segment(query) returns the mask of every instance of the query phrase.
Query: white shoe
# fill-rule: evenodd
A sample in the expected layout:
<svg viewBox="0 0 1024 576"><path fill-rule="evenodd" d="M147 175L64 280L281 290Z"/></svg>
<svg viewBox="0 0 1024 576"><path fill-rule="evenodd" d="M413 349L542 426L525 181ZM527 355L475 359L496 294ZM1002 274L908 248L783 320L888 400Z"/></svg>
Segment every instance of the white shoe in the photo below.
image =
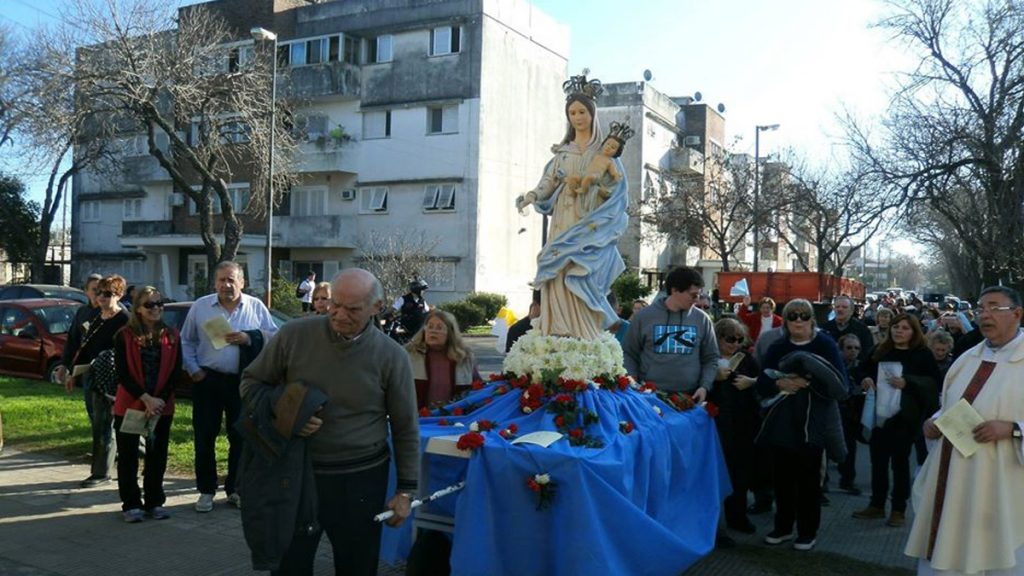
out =
<svg viewBox="0 0 1024 576"><path fill-rule="evenodd" d="M237 493L233 493L227 496L227 502L232 505L241 510L241 502L240 497Z"/></svg>
<svg viewBox="0 0 1024 576"><path fill-rule="evenodd" d="M214 495L212 494L201 494L195 504L195 511L202 513L206 513L212 511L213 507Z"/></svg>

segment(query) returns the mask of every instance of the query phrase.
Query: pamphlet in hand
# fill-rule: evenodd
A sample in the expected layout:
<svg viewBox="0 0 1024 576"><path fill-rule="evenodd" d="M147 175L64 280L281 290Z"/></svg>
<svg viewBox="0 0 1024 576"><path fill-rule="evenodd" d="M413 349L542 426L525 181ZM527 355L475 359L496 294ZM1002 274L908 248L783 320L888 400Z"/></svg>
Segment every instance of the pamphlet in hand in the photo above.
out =
<svg viewBox="0 0 1024 576"><path fill-rule="evenodd" d="M980 444L974 440L973 429L984 422L983 417L962 397L958 402L949 409L943 412L934 422L941 432L966 459L970 457L979 449Z"/></svg>
<svg viewBox="0 0 1024 576"><path fill-rule="evenodd" d="M149 437L154 432L160 416L157 414L147 417L144 411L133 409L127 409L120 430L122 433L131 434L138 434L145 437Z"/></svg>
<svg viewBox="0 0 1024 576"><path fill-rule="evenodd" d="M91 364L80 364L74 366L71 375L72 377L76 378L88 372L91 368Z"/></svg>
<svg viewBox="0 0 1024 576"><path fill-rule="evenodd" d="M216 315L202 325L202 328L209 338L215 350L220 350L228 346L225 336L233 331L227 320L222 316Z"/></svg>
<svg viewBox="0 0 1024 576"><path fill-rule="evenodd" d="M888 419L900 411L900 405L902 390L896 388L889 383L889 379L902 377L902 364L898 362L879 362L876 383L877 396L876 401L876 426L880 426Z"/></svg>

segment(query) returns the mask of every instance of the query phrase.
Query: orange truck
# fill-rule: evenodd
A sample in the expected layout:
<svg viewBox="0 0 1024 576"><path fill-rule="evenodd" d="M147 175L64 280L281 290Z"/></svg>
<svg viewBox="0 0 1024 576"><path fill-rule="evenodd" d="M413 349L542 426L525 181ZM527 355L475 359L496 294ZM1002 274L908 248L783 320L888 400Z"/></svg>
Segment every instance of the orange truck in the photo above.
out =
<svg viewBox="0 0 1024 576"><path fill-rule="evenodd" d="M851 297L856 301L861 302L865 300L866 288L861 282L847 278L812 272L719 272L718 277L719 298L726 302L742 302L742 297L730 296L730 291L736 283L745 278L747 282L751 299L755 303L766 295L781 305L793 299L801 298L813 302L830 302L835 296L846 295Z"/></svg>

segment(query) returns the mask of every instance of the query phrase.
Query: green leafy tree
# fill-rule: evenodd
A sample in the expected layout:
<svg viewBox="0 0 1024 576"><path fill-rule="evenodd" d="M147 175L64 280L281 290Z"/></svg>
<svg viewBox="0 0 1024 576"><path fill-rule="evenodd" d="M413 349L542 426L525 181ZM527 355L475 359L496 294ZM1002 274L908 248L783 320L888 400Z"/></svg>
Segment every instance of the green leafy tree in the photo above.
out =
<svg viewBox="0 0 1024 576"><path fill-rule="evenodd" d="M26 262L31 260L36 246L39 242L39 208L37 204L26 199L24 184L16 178L0 173L0 246L6 254L6 260L13 262Z"/></svg>

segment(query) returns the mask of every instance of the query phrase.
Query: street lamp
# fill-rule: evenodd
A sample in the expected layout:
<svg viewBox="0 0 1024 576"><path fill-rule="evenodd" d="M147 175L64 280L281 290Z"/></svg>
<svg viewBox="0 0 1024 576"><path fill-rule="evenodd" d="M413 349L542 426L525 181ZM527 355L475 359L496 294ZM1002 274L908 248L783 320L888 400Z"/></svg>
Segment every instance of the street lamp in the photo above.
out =
<svg viewBox="0 0 1024 576"><path fill-rule="evenodd" d="M753 272L758 272L759 258L759 192L760 180L759 176L760 170L759 162L760 158L759 153L759 140L761 131L776 130L780 127L779 123L770 125L757 125L755 133L755 164L753 209L754 229L754 245Z"/></svg>
<svg viewBox="0 0 1024 576"><path fill-rule="evenodd" d="M267 214L265 260L266 292L266 305L268 309L272 307L272 247L274 186L273 188L274 166L275 125L276 97L277 51L277 34L261 27L254 27L249 31L255 41L273 41L273 49L270 56L272 63L270 122L268 163L267 178Z"/></svg>

